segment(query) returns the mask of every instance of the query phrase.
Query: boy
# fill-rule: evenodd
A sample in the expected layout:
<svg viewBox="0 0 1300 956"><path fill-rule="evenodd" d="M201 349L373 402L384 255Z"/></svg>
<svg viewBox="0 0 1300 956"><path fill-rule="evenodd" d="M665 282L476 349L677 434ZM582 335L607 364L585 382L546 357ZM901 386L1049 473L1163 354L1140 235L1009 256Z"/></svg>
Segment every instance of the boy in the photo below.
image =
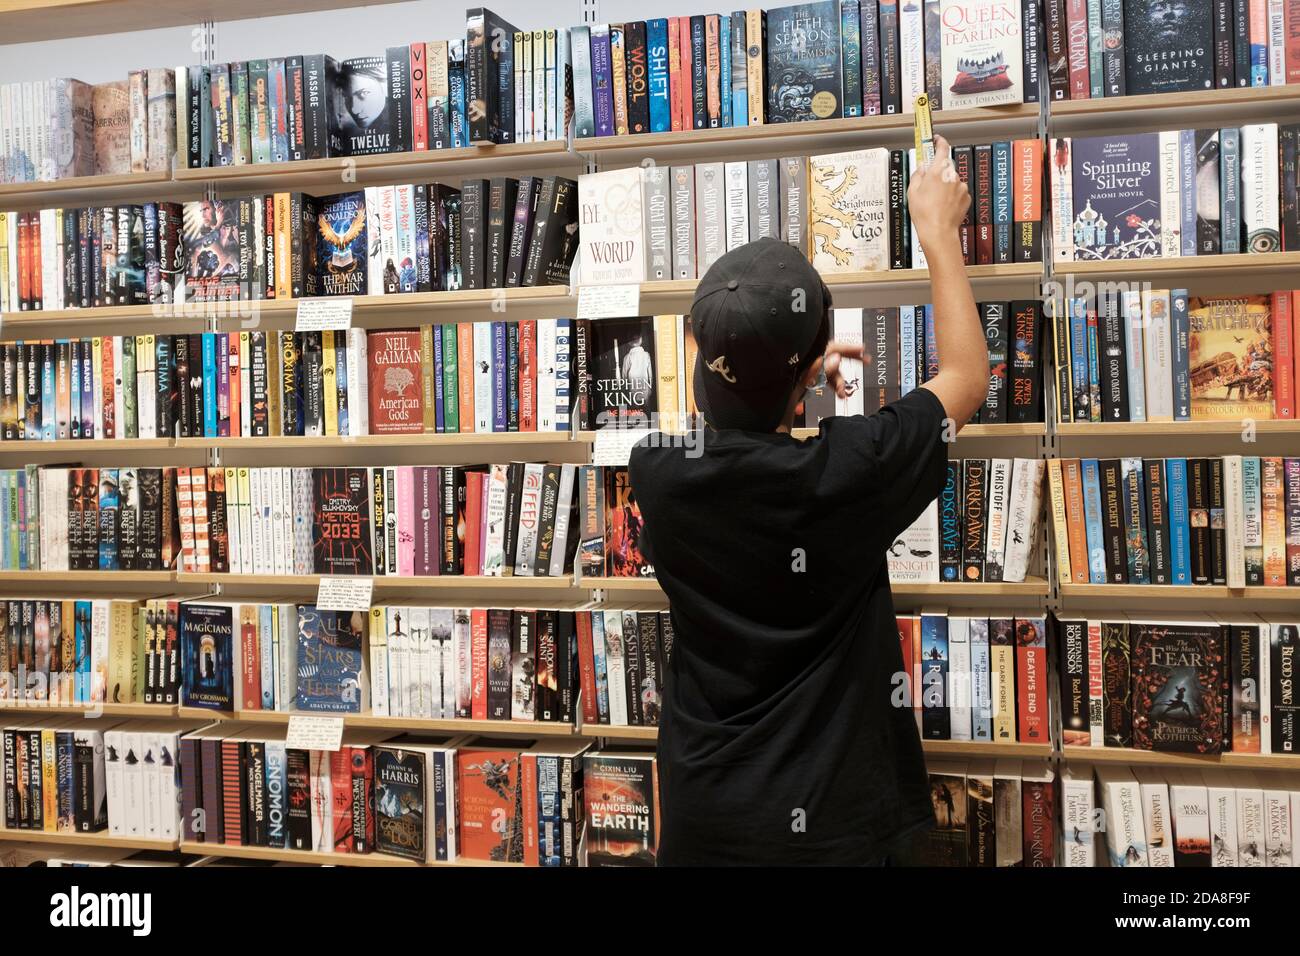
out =
<svg viewBox="0 0 1300 956"><path fill-rule="evenodd" d="M636 446L630 458L631 479L645 523L642 539L670 602L676 638L665 691L658 747L663 808L660 864L878 864L893 840L934 823L919 737L910 706L897 706L895 678L903 669L884 551L941 491L947 458L944 428L960 429L985 399L988 371L985 341L959 247L958 229L970 200L939 137L936 161L913 176L908 195L912 222L926 254L931 276L939 373L918 389L875 414L823 420L818 436L802 443L789 435L797 406L820 371L841 396L840 358L861 358L863 346L829 342L830 293L798 250L775 240L761 240L724 255L699 283L691 313L699 349L692 387L705 424L702 443L690 453L679 447Z"/></svg>

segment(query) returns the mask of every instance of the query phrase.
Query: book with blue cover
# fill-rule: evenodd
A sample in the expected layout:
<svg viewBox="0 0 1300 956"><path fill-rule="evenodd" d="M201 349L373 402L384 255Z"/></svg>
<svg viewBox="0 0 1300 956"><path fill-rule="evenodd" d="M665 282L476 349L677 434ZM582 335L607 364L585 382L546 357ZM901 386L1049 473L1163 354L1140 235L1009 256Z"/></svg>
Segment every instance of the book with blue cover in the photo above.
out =
<svg viewBox="0 0 1300 956"><path fill-rule="evenodd" d="M1107 584L1106 553L1102 524L1103 510L1098 460L1093 458L1082 459L1082 484L1089 577L1089 583L1098 584Z"/></svg>
<svg viewBox="0 0 1300 956"><path fill-rule="evenodd" d="M947 693L948 671L948 619L946 613L926 613L921 614L922 650L920 681L922 700L922 736L926 739L950 739L950 717Z"/></svg>
<svg viewBox="0 0 1300 956"><path fill-rule="evenodd" d="M234 607L227 604L209 604L190 601L180 605L180 649L182 665L182 705L229 711L234 709L233 672L235 620Z"/></svg>
<svg viewBox="0 0 1300 956"><path fill-rule="evenodd" d="M1077 137L1073 139L1072 176L1074 257L1076 261L1160 257L1162 232L1159 147L1159 133L1139 133L1118 137Z"/></svg>
<svg viewBox="0 0 1300 956"><path fill-rule="evenodd" d="M295 708L300 711L358 713L364 710L367 687L363 672L363 648L367 615L361 612L321 610L312 605L300 605L297 616L297 631Z"/></svg>
<svg viewBox="0 0 1300 956"><path fill-rule="evenodd" d="M840 117L843 113L843 81L841 58L841 14L837 0L818 1L767 10L767 28L766 71L768 87L766 93L767 120L772 123L793 122Z"/></svg>
<svg viewBox="0 0 1300 956"><path fill-rule="evenodd" d="M1188 507L1187 463L1186 458L1165 458L1165 484L1168 515L1170 583L1174 585L1191 585L1191 554L1190 517Z"/></svg>
<svg viewBox="0 0 1300 956"><path fill-rule="evenodd" d="M664 17L646 21L648 88L649 96L650 132L663 132L671 130L670 98L667 30L669 22Z"/></svg>
<svg viewBox="0 0 1300 956"><path fill-rule="evenodd" d="M610 42L609 25L597 25L590 28L590 49L595 131L595 136L608 136L616 134L613 102L612 75L612 56Z"/></svg>
<svg viewBox="0 0 1300 956"><path fill-rule="evenodd" d="M1075 421L1084 422L1090 421L1090 406L1091 394L1087 343L1088 339L1087 331L1088 301L1083 298L1071 298L1068 305L1069 311L1069 327L1072 398Z"/></svg>
<svg viewBox="0 0 1300 956"><path fill-rule="evenodd" d="M321 295L363 295L367 293L367 262L368 240L365 194L362 190L321 198L316 233L317 261Z"/></svg>
<svg viewBox="0 0 1300 956"><path fill-rule="evenodd" d="M1150 561L1148 543L1145 498L1141 458L1123 458L1121 463L1122 489L1124 493L1124 523L1127 554L1129 566L1129 584L1150 584Z"/></svg>

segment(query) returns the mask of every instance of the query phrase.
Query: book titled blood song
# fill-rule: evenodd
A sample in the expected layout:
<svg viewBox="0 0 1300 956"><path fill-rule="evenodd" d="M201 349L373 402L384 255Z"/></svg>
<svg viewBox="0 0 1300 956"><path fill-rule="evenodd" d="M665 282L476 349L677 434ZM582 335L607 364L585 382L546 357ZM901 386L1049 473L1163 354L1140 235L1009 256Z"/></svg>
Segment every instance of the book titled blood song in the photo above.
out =
<svg viewBox="0 0 1300 956"><path fill-rule="evenodd" d="M421 362L421 334L419 330L377 330L368 335L370 430L372 434L391 434L418 433L424 431L423 374Z"/></svg>
<svg viewBox="0 0 1300 956"><path fill-rule="evenodd" d="M313 504L314 514L312 537L314 573L328 575L368 575L373 573L369 508L369 483L366 468L319 468L313 470Z"/></svg>

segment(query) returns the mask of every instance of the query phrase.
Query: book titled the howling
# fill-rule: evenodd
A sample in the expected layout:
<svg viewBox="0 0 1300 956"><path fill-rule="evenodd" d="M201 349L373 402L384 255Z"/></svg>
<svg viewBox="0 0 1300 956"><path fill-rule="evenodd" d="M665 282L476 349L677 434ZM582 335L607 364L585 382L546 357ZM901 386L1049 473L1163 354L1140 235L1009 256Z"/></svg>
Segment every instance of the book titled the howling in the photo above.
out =
<svg viewBox="0 0 1300 956"><path fill-rule="evenodd" d="M1024 100L1023 66L1024 56L1021 39L1021 0L943 0L940 9L940 35L942 42L942 102L945 109L967 108L1020 102Z"/></svg>
<svg viewBox="0 0 1300 956"><path fill-rule="evenodd" d="M832 0L820 1L767 10L767 106L769 122L792 122L840 117L842 113L841 20L838 1Z"/></svg>
<svg viewBox="0 0 1300 956"><path fill-rule="evenodd" d="M1160 257L1162 229L1158 132L1116 137L1074 138L1073 143L1073 221L1071 225L1075 260L1086 260Z"/></svg>
<svg viewBox="0 0 1300 956"><path fill-rule="evenodd" d="M368 575L373 573L369 511L369 485L366 468L319 468L313 470L313 498L314 514L312 537L314 573L330 575Z"/></svg>
<svg viewBox="0 0 1300 956"><path fill-rule="evenodd" d="M359 713L363 708L366 682L363 678L363 648L367 615L361 612L321 610L311 605L301 605L297 612L297 652L295 708L302 711Z"/></svg>

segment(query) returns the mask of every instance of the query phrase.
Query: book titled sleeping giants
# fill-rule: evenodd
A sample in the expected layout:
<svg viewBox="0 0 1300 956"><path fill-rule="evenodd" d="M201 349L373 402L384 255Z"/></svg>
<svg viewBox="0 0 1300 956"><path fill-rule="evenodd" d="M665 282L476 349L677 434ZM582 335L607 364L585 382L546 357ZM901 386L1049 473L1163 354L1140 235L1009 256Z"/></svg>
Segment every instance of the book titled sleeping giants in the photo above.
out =
<svg viewBox="0 0 1300 956"><path fill-rule="evenodd" d="M1124 0L1124 46L1126 94L1133 95L1213 89L1215 76L1213 6L1210 2L1189 2L1185 0Z"/></svg>

